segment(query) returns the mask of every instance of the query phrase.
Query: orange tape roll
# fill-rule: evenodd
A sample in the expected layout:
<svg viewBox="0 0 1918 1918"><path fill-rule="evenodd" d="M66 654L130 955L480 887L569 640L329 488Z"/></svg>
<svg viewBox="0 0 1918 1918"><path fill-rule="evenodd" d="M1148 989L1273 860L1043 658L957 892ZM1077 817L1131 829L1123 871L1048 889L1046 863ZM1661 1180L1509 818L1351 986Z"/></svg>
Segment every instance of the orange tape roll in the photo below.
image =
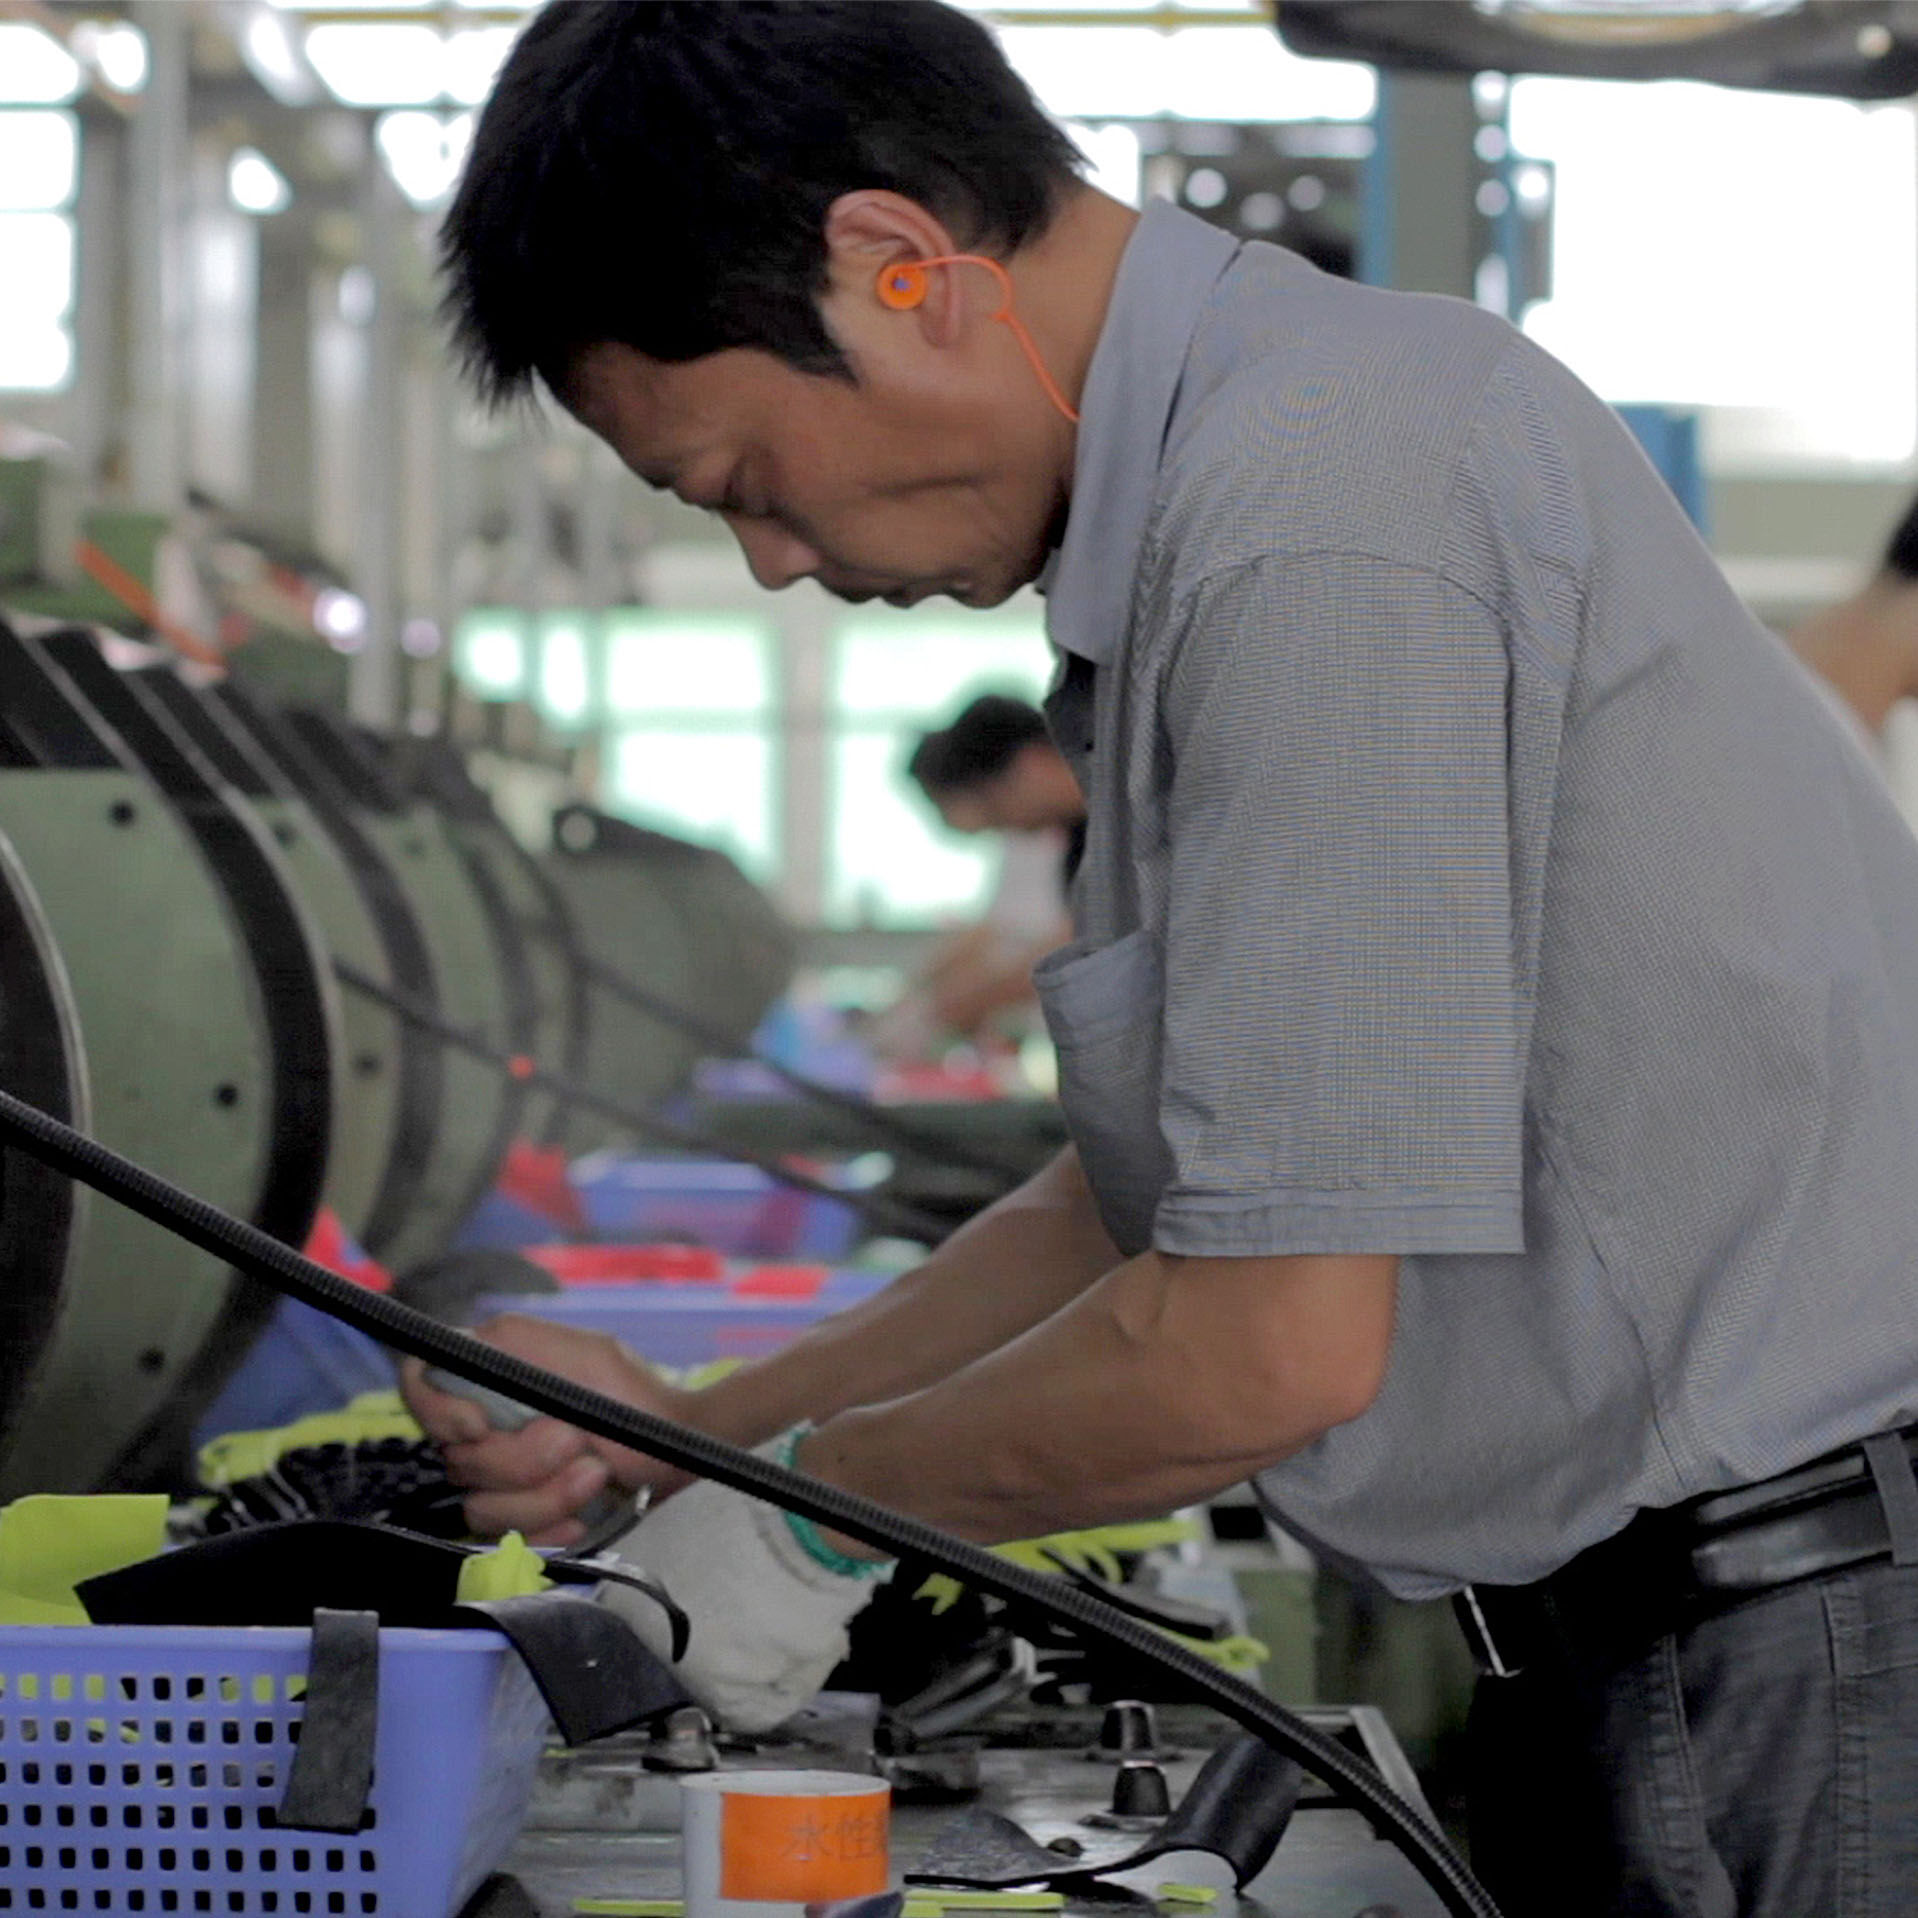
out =
<svg viewBox="0 0 1918 1918"><path fill-rule="evenodd" d="M714 1773L684 1782L683 1821L689 1918L713 1896L728 1906L735 1903L801 1905L870 1896L888 1888L890 1788L883 1781L849 1774L810 1772Z"/></svg>

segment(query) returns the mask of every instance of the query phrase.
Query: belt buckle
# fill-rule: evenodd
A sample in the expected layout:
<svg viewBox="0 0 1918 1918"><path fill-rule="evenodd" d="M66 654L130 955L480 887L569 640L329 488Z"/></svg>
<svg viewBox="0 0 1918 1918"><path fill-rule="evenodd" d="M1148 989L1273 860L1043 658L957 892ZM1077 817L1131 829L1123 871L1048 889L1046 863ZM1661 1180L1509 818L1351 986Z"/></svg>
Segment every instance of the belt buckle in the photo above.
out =
<svg viewBox="0 0 1918 1918"><path fill-rule="evenodd" d="M1454 1611L1477 1668L1483 1676L1506 1679L1521 1675L1524 1664L1507 1645L1503 1647L1487 1616L1476 1587L1468 1585L1452 1596Z"/></svg>

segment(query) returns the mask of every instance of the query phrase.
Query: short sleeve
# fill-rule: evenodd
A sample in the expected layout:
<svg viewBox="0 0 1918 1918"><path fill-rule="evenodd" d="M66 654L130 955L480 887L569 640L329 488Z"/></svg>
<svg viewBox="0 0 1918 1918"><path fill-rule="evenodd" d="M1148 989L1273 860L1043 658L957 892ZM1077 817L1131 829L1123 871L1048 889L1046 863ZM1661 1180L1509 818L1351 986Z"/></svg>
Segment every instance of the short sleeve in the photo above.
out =
<svg viewBox="0 0 1918 1918"><path fill-rule="evenodd" d="M1508 652L1496 618L1475 598L1435 573L1347 552L1263 558L1203 584L1179 613L1161 657L1161 714L1171 769L1161 1125L1174 1169L1154 1220L1158 1249L1195 1256L1522 1251L1522 1073L1518 1057L1508 825Z"/></svg>

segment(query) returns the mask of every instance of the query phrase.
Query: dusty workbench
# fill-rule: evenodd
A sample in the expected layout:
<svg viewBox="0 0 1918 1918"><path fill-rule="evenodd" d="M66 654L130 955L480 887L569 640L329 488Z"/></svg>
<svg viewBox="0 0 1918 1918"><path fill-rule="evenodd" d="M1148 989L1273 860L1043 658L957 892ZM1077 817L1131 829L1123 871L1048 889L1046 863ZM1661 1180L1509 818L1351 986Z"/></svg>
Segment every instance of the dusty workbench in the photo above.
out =
<svg viewBox="0 0 1918 1918"><path fill-rule="evenodd" d="M1068 1914L1154 1913L1153 1891L1168 1880L1212 1886L1220 1893L1216 1905L1184 1909L1193 1918L1442 1918L1443 1907L1395 1845L1375 1837L1363 1815L1341 1807L1307 1802L1296 1813L1271 1862L1235 1902L1223 1862L1199 1853L1176 1854L1090 1896L1072 1896ZM577 1898L671 1899L681 1891L674 1780L640 1772L636 1759L614 1750L573 1766L559 1791L544 1793L534 1816L626 1823L641 1819L651 1829L567 1829L532 1827L524 1833L507 1866L544 1918L567 1918ZM1042 1845L1066 1836L1084 1845L1084 1863L1122 1855L1138 1843L1137 1836L1087 1827L1084 1818L1103 1805L1110 1773L1074 1751L986 1751L981 1759L982 1803L1023 1825ZM955 1810L953 1805L900 1804L894 1809L892 1847L895 1882L914 1865ZM1165 1765L1175 1799L1189 1782L1202 1754L1188 1754Z"/></svg>

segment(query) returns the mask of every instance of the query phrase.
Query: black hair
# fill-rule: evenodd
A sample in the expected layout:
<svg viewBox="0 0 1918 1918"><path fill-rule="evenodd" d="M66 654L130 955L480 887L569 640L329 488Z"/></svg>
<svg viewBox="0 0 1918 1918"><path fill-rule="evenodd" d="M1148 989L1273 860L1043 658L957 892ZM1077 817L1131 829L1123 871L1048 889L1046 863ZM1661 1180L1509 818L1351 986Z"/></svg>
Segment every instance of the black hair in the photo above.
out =
<svg viewBox="0 0 1918 1918"><path fill-rule="evenodd" d="M1918 496L1915 496L1905 515L1890 537L1883 560L1883 569L1908 582L1918 583Z"/></svg>
<svg viewBox="0 0 1918 1918"><path fill-rule="evenodd" d="M616 341L670 363L737 347L762 348L803 371L853 376L816 310L827 272L825 214L839 195L866 187L896 191L933 211L967 247L1013 249L1043 230L1080 163L1076 148L1040 108L980 22L934 0L551 0L519 37L481 114L461 183L440 232L447 312L464 366L494 404L527 394L535 374L555 386L581 347Z"/></svg>
<svg viewBox="0 0 1918 1918"><path fill-rule="evenodd" d="M1049 737L1043 714L1023 700L990 693L973 700L946 728L923 735L908 761L907 772L932 799L979 788L1003 773L1026 746Z"/></svg>

